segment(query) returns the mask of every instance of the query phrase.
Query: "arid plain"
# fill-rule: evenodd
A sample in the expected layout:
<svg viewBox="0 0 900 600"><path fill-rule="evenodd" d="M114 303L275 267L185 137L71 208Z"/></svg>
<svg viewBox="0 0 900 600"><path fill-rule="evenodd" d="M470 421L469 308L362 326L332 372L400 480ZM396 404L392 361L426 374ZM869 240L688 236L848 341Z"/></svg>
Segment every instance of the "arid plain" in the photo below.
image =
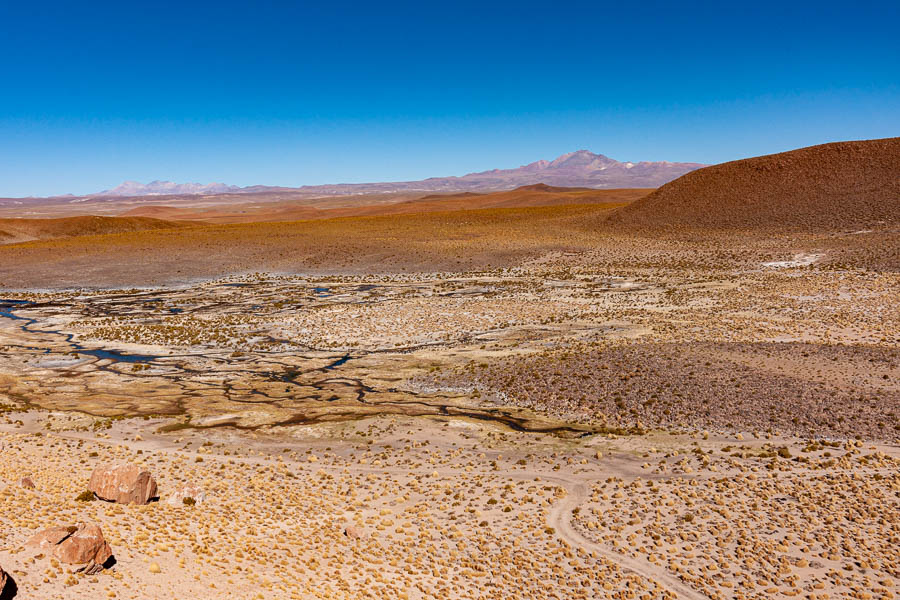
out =
<svg viewBox="0 0 900 600"><path fill-rule="evenodd" d="M364 196L308 203L282 199L255 205L176 199L168 206L122 208L129 215L85 218L51 206L41 220L3 219L0 270L0 563L3 598L683 598L896 598L900 586L900 140L823 146L702 169L652 190L571 190L542 186L495 194ZM155 480L148 504L108 502L92 475L116 464L135 464ZM91 538L81 523L98 525L109 549L76 562L61 548Z"/></svg>

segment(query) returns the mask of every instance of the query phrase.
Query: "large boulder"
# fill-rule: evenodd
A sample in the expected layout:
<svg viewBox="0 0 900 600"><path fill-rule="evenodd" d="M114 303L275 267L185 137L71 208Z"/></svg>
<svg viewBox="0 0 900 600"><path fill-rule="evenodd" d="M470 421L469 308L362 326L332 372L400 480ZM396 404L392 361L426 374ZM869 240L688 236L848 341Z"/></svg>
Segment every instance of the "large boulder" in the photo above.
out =
<svg viewBox="0 0 900 600"><path fill-rule="evenodd" d="M8 581L8 577L5 571L0 566L0 595L1 597Z"/></svg>
<svg viewBox="0 0 900 600"><path fill-rule="evenodd" d="M38 550L50 550L55 558L63 563L77 566L77 571L85 571L89 573L94 573L100 571L105 563L112 557L112 551L105 539L99 526L91 523L79 523L78 525L67 527L52 527L39 532L27 541L26 545Z"/></svg>
<svg viewBox="0 0 900 600"><path fill-rule="evenodd" d="M89 488L99 499L107 501L125 504L146 504L153 498L157 497L157 483L149 472L134 464L127 464L123 465L101 465L95 469L90 479Z"/></svg>
<svg viewBox="0 0 900 600"><path fill-rule="evenodd" d="M90 524L79 524L75 532L65 539L54 548L53 554L61 563L79 565L96 565L101 566L111 558L112 554L111 548L105 539L99 525Z"/></svg>

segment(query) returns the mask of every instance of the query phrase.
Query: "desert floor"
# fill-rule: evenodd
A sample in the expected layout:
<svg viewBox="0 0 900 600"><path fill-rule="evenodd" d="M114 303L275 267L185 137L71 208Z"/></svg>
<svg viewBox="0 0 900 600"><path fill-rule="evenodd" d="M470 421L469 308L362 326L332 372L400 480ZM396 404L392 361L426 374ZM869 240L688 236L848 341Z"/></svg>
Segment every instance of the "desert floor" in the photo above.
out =
<svg viewBox="0 0 900 600"><path fill-rule="evenodd" d="M592 227L608 207L584 206L437 213L392 219L364 218L348 223L232 225L53 240L1 247L0 329L0 563L23 598L316 598L781 598L894 598L900 572L900 275L872 240L896 249L897 234L885 231L820 235L599 236ZM23 545L40 528L98 522L114 552L116 564L96 575L80 575ZM142 507L77 501L97 464L134 461L150 470L159 482L159 501ZM188 483L205 491L205 501L189 506L168 501Z"/></svg>

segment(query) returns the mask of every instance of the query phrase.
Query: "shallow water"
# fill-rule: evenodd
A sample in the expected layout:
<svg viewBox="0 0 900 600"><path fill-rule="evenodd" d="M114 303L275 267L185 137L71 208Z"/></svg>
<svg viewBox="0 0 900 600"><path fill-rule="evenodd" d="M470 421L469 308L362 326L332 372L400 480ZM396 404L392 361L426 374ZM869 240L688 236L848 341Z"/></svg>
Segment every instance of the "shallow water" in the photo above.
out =
<svg viewBox="0 0 900 600"><path fill-rule="evenodd" d="M116 362L135 363L151 362L160 357L151 355L131 354L115 350L99 349L89 349L72 340L72 335L55 330L42 330L41 333L52 334L63 336L72 349L64 353L74 352L80 355L88 355L103 360L111 360ZM33 302L22 300L0 299L0 317L24 322L20 327L23 331L33 332L27 328L38 321L35 319L16 315L14 311L34 304Z"/></svg>

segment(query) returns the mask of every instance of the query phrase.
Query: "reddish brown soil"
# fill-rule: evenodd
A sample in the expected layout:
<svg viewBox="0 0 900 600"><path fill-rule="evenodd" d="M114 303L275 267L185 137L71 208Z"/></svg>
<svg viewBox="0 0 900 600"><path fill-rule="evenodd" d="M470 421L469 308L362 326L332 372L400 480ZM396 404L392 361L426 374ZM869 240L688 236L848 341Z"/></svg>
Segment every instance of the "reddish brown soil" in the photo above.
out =
<svg viewBox="0 0 900 600"><path fill-rule="evenodd" d="M597 214L613 210L622 205L608 204L522 208L506 208L355 217L301 221L224 224L200 224L196 226L0 245L0 287L24 288L155 285L255 271L298 273L356 273L461 271L511 266L549 252L591 248L598 236L582 223L598 220Z"/></svg>
<svg viewBox="0 0 900 600"><path fill-rule="evenodd" d="M619 227L683 229L772 229L802 231L840 231L890 227L900 225L900 137L875 140L832 143L721 164L691 172L663 186L645 198L619 211L608 219L608 223Z"/></svg>
<svg viewBox="0 0 900 600"><path fill-rule="evenodd" d="M584 188L565 188L538 184L507 191L481 194L468 192L442 195L433 194L417 198L399 195L374 195L286 201L267 203L209 206L210 198L204 198L205 207L151 205L134 208L123 214L131 216L146 216L166 219L193 220L211 223L238 223L306 220L342 217L392 215L495 208L522 208L585 204L602 204L628 202L644 197L653 190L644 188L599 190Z"/></svg>
<svg viewBox="0 0 900 600"><path fill-rule="evenodd" d="M12 243L28 241L114 233L124 233L185 227L187 224L144 217L121 217L79 216L53 219L0 219L0 243Z"/></svg>

